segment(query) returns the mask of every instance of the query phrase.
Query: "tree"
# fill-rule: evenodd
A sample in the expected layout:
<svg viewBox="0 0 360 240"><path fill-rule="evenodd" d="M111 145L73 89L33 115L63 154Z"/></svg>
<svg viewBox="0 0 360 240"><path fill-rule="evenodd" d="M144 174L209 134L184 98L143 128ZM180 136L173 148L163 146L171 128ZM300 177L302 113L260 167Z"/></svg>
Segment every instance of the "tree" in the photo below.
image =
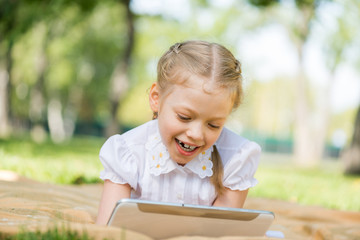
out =
<svg viewBox="0 0 360 240"><path fill-rule="evenodd" d="M326 131L327 127L327 115L329 105L325 105L325 108L320 115L319 124L315 124L312 120L313 113L311 112L308 97L309 84L308 79L305 73L305 60L304 49L311 35L314 20L316 20L319 7L326 0L310 0L306 1L302 0L296 0L294 1L296 8L291 20L279 21L287 30L296 48L299 65L299 71L295 80L295 91L294 138L294 158L296 165L306 167L317 165L322 157ZM249 2L254 5L261 8L272 6L277 6L281 7L282 3L275 0L262 1L250 0ZM329 89L331 89L331 83L329 83Z"/></svg>
<svg viewBox="0 0 360 240"><path fill-rule="evenodd" d="M32 27L33 24L40 18L38 12L41 11L40 7L47 5L41 1L17 1L19 0L10 1L2 0L0 3L1 6L0 11L0 50L4 50L0 52L0 120L0 137L5 137L9 135L11 131L11 116L12 118L11 107L12 81L12 75L13 59L12 55L13 47L17 40Z"/></svg>
<svg viewBox="0 0 360 240"><path fill-rule="evenodd" d="M40 1L5 1L1 3L0 16L0 46L7 50L5 56L0 56L0 95L2 98L0 102L0 135L6 136L10 133L11 125L10 123L14 121L16 117L12 113L12 105L11 101L13 92L12 70L13 66L12 50L17 41L26 33L35 27L40 23L46 24L46 32L44 35L42 50L38 57L41 58L37 67L38 78L35 84L31 90L30 103L30 121L32 126L40 126L44 129L47 122L52 136L57 132L63 132L59 134L64 136L63 126L62 109L54 106L60 106L53 103L59 100L54 98L58 95L47 92L46 85L46 75L49 69L50 64L47 54L48 46L59 34L56 29L56 25L61 15L68 9L77 9L79 14L73 18L73 23L80 21L89 13L93 10L98 1L74 1L60 0L48 2ZM54 116L61 116L56 121L62 124L53 124ZM54 110L58 111L54 114ZM46 120L46 112L48 116Z"/></svg>
<svg viewBox="0 0 360 240"><path fill-rule="evenodd" d="M352 51L356 50L359 51L360 31L353 26L359 21L360 11L360 3L357 1L349 1L345 7L343 14L339 19L339 24L341 28L343 35L347 36L346 40L352 44L352 48L348 48ZM350 145L347 149L344 150L341 156L341 159L344 165L344 170L345 174L353 174L360 175L360 105L359 105L355 119L354 124L354 129L353 134ZM355 59L355 65L360 66L360 59L358 54L354 54L358 57Z"/></svg>
<svg viewBox="0 0 360 240"><path fill-rule="evenodd" d="M16 32L13 30L16 24L15 22L17 11L20 6L19 1L1 1L0 16L0 49L2 53L0 56L0 137L6 137L10 134L11 130L10 123L10 105L11 83L12 52L12 49L16 35Z"/></svg>
<svg viewBox="0 0 360 240"><path fill-rule="evenodd" d="M310 121L309 105L307 96L308 84L308 80L305 74L304 49L306 43L309 37L311 29L311 22L315 16L316 9L318 5L318 1L314 0L315 1L296 1L300 14L299 18L300 22L293 25L293 30L295 44L297 49L300 68L296 82L296 95L295 112L294 135L294 146L295 162L297 165L306 167L316 165L321 158L323 153L319 156L318 150L310 139L314 139L312 135L312 129Z"/></svg>
<svg viewBox="0 0 360 240"><path fill-rule="evenodd" d="M74 130L73 126L71 132L67 131L64 114L67 112L71 112L70 108L65 111L61 99L62 95L59 90L51 89L52 90L46 88L46 82L47 74L49 71L50 62L48 54L47 54L50 43L55 39L65 35L67 31L71 30L71 25L75 26L89 15L95 7L97 3L94 1L79 1L69 2L57 1L47 7L47 15L44 15L42 21L46 22L46 32L44 35L42 50L40 54L41 59L38 74L38 79L34 87L30 106L30 110L37 114L31 114L36 119L32 119L34 127L43 126L46 121L50 132L51 139L55 142L61 142L66 139L67 135L71 136ZM62 15L69 9L76 9L76 15L67 19L62 19ZM66 25L62 30L58 30L56 26L61 24ZM47 121L44 118L44 113L47 113ZM71 113L69 114L73 118L76 114ZM68 118L72 123L75 120Z"/></svg>
<svg viewBox="0 0 360 240"><path fill-rule="evenodd" d="M360 175L360 106L357 111L356 120L355 118L354 127L354 131L350 147L343 152L342 156L342 160L345 166L344 170L346 174L355 174Z"/></svg>
<svg viewBox="0 0 360 240"><path fill-rule="evenodd" d="M17 40L30 29L31 29L36 22L47 19L56 11L58 11L72 3L72 1L66 1L62 0L54 1L50 3L42 1L17 1L19 0L9 1L0 1L1 8L0 9L0 49L3 49L5 54L0 54L0 94L1 98L0 105L0 137L9 135L11 131L11 116L12 118L11 107L12 81L12 70L13 64L12 53L13 47ZM76 1L76 4L85 11L92 9L96 2L94 1ZM40 11L43 14L39 14Z"/></svg>
<svg viewBox="0 0 360 240"><path fill-rule="evenodd" d="M109 96L110 106L110 119L109 123L106 128L105 133L106 136L110 136L119 132L119 123L117 117L120 103L128 89L129 85L129 68L131 60L133 50L134 46L135 38L134 15L130 7L131 0L121 0L120 2L125 6L126 10L127 37L125 45L125 52L119 56L112 74L110 82Z"/></svg>

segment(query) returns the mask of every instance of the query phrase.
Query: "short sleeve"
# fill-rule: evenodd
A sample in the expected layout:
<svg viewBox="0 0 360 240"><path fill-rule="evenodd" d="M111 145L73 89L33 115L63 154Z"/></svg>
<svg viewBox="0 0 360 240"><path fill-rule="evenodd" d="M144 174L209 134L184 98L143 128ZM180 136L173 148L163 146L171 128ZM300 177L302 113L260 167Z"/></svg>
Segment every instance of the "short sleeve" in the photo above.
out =
<svg viewBox="0 0 360 240"><path fill-rule="evenodd" d="M127 144L122 135L114 135L107 140L102 147L100 151L99 157L104 169L100 174L100 178L103 180L109 180L112 182L122 184L129 184L135 191L137 187L138 171L137 161L136 158Z"/></svg>
<svg viewBox="0 0 360 240"><path fill-rule="evenodd" d="M224 167L224 179L223 183L225 187L229 188L232 190L245 190L254 186L258 183L254 176L258 166L261 152L261 148L258 144L254 142L248 141L238 149Z"/></svg>

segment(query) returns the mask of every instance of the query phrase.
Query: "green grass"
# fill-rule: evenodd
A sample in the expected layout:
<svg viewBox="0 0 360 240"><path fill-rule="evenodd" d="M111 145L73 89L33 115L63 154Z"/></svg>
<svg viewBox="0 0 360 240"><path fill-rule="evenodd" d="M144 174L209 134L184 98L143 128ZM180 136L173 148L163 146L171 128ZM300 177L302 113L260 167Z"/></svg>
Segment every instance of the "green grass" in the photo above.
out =
<svg viewBox="0 0 360 240"><path fill-rule="evenodd" d="M39 231L31 232L32 231L27 231L25 230L21 231L15 235L5 235L0 232L0 240L91 240L94 238L90 238L86 233L82 234L79 233L75 231L73 231L62 229L54 228L43 232Z"/></svg>
<svg viewBox="0 0 360 240"><path fill-rule="evenodd" d="M360 211L360 176L352 177L343 175L341 171L341 166L339 162L329 160L319 168L307 170L298 169L291 165L291 161L290 156L280 155L272 155L264 153L262 160L256 175L259 182L257 186L250 190L250 196L277 199L308 205L316 205L328 208L342 210ZM25 139L0 140L0 169L11 170L29 178L45 182L60 184L92 183L99 182L99 173L102 168L98 155L100 149L105 140L104 138L81 137L77 137L68 142L59 145L48 142L43 144L37 144Z"/></svg>
<svg viewBox="0 0 360 240"><path fill-rule="evenodd" d="M319 168L307 169L297 169L291 163L290 156L284 157L285 156L267 155L260 165L256 174L259 184L250 190L249 196L283 200L297 203L305 205L311 205L320 206L332 209L356 211L360 211L360 176L347 176L342 173L342 167L340 161L330 160L324 161ZM277 157L283 157L284 159L277 161ZM271 162L276 162L275 164L271 164Z"/></svg>
<svg viewBox="0 0 360 240"><path fill-rule="evenodd" d="M38 144L33 142L28 139L20 139L0 140L0 169L15 171L19 174L32 179L44 182L63 184L90 183L100 182L99 177L99 173L102 167L98 157L99 151L105 139L101 138L85 137L77 137L63 144L54 144L49 141L42 144Z"/></svg>

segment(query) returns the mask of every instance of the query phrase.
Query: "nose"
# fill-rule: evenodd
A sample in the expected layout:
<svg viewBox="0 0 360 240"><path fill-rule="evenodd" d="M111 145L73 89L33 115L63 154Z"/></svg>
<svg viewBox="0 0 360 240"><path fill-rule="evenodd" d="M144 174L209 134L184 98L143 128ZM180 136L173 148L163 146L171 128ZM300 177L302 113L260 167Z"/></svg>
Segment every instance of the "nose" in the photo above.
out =
<svg viewBox="0 0 360 240"><path fill-rule="evenodd" d="M201 123L193 123L191 124L190 124L186 132L187 137L195 142L195 144L197 144L201 145L203 143L204 137L204 132L203 127Z"/></svg>

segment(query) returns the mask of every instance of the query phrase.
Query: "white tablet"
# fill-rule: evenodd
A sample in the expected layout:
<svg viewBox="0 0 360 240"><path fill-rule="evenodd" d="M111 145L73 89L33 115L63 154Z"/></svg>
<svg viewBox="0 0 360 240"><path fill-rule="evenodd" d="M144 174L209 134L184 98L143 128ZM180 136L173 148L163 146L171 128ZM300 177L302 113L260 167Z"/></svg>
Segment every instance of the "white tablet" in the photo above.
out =
<svg viewBox="0 0 360 240"><path fill-rule="evenodd" d="M264 236L274 219L274 213L266 211L232 208L216 207L193 205L155 202L132 199L123 199L118 201L109 220L108 225L131 230L148 236L155 239L161 239L179 236L203 236L210 237L233 236Z"/></svg>

